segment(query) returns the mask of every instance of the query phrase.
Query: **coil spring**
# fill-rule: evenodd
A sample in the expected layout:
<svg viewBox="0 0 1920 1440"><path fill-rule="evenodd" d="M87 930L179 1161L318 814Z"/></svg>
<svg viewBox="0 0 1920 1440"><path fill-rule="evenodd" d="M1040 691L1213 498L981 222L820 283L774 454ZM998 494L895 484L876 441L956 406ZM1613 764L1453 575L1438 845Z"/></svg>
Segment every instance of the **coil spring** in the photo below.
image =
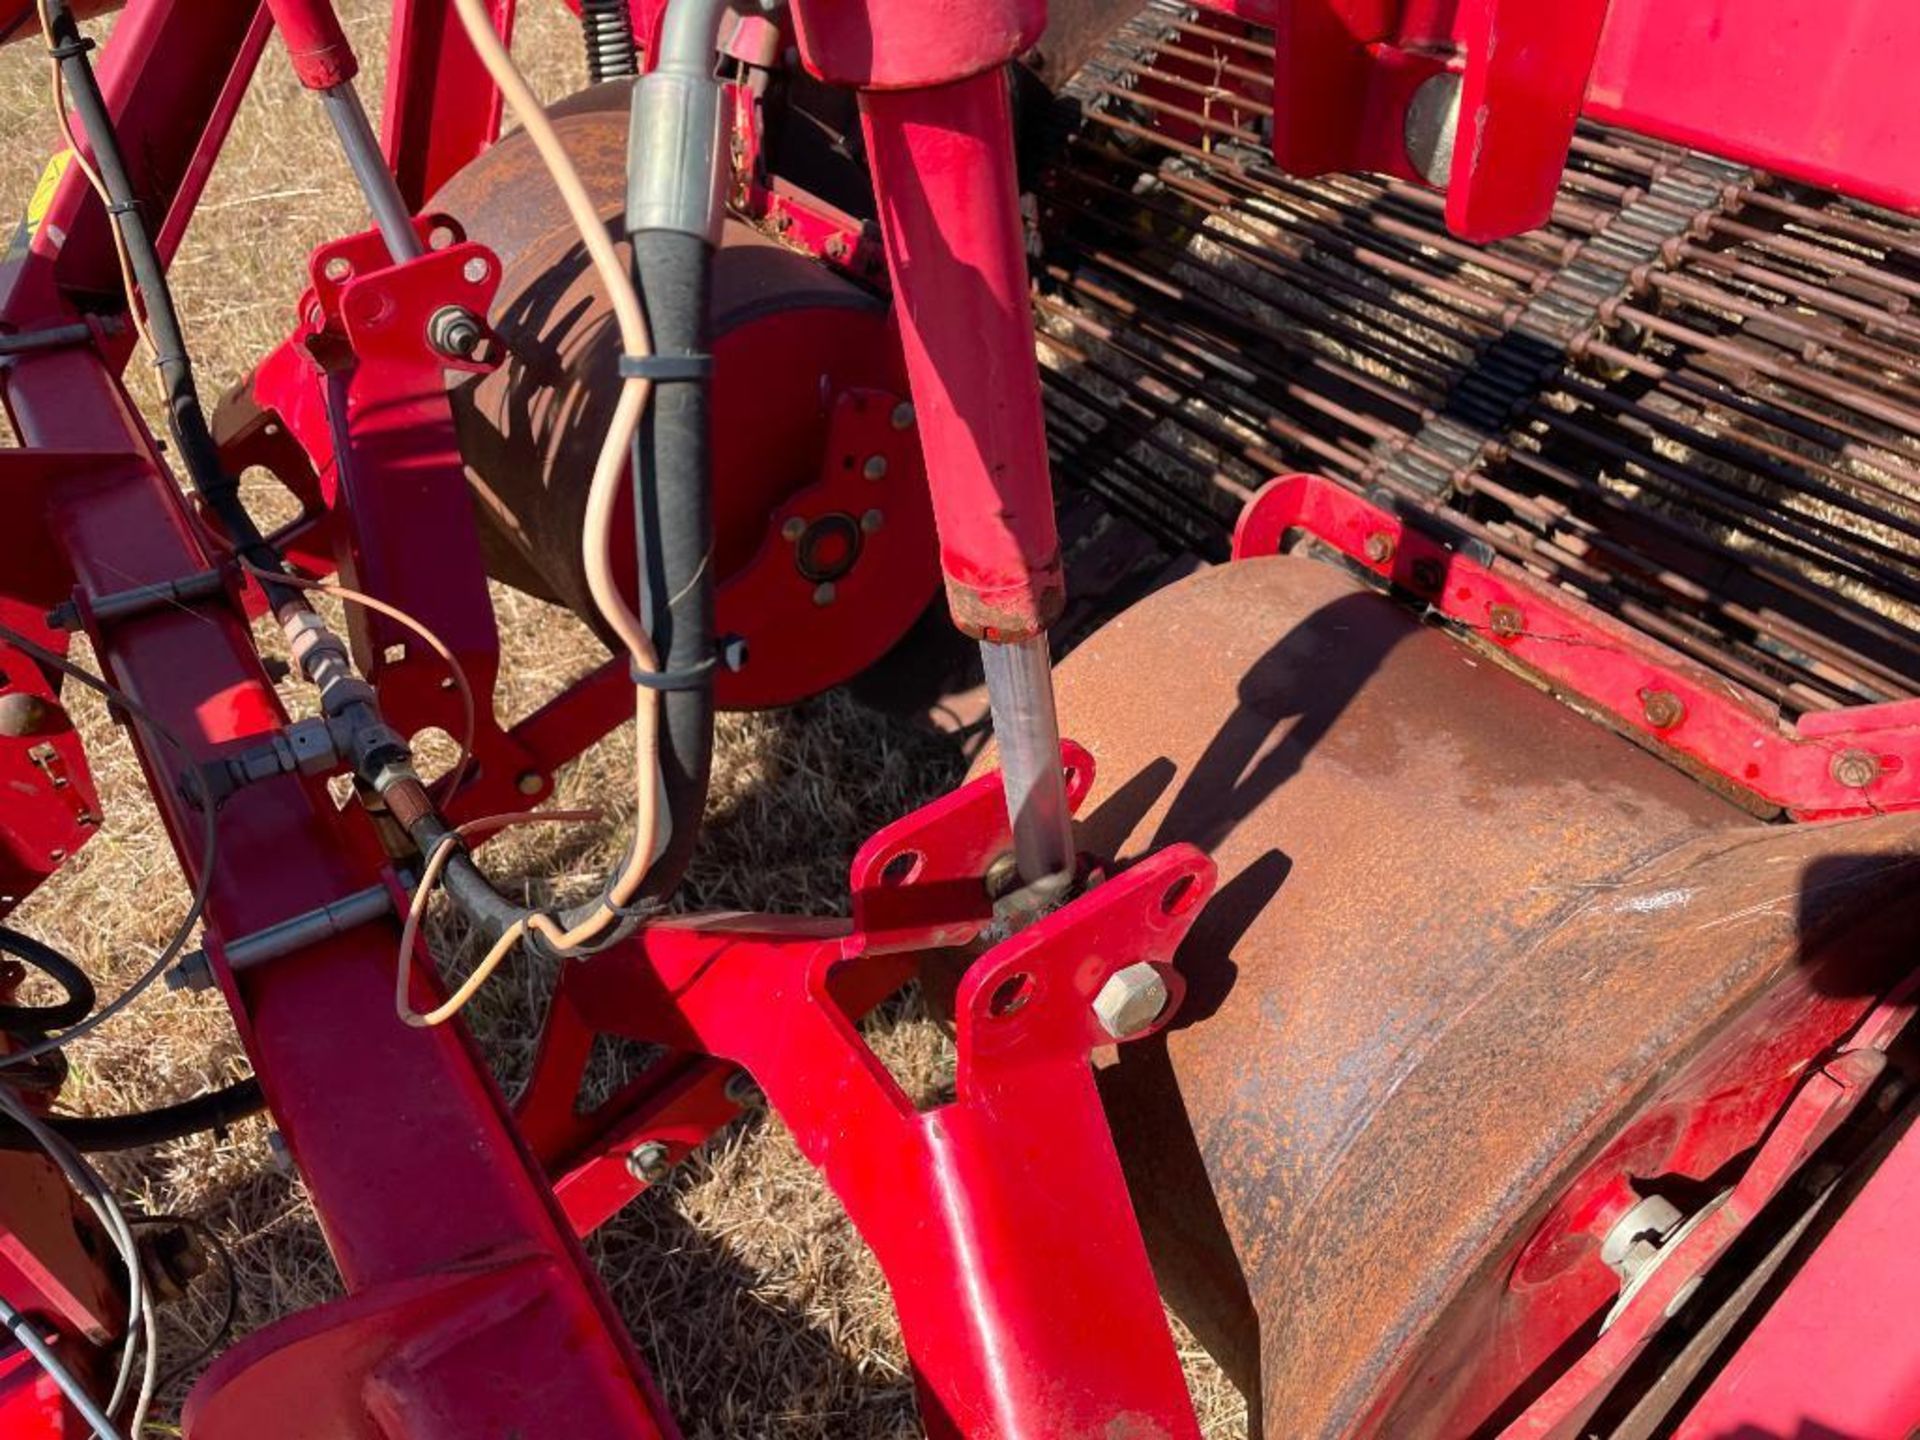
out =
<svg viewBox="0 0 1920 1440"><path fill-rule="evenodd" d="M586 49L589 78L592 83L618 79L631 79L638 74L638 62L633 33L629 0L581 0L580 13Z"/></svg>

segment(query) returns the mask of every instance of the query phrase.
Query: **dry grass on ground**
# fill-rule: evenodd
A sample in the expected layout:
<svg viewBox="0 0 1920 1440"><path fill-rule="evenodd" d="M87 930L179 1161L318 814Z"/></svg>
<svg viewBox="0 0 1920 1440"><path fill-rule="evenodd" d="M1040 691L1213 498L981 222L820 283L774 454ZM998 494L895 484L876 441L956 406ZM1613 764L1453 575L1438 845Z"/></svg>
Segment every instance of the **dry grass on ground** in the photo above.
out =
<svg viewBox="0 0 1920 1440"><path fill-rule="evenodd" d="M689 1436L890 1438L918 1433L897 1331L876 1263L775 1118L741 1123L596 1235L591 1250ZM961 761L943 744L832 695L786 714L724 717L706 842L685 894L688 904L818 912L840 906L846 858L873 827L952 783ZM282 336L304 255L314 243L362 226L360 207L317 105L298 89L277 46L270 53L174 268L175 286L206 394L218 394ZM112 1162L109 1176L142 1210L199 1214L233 1247L241 1283L240 1334L337 1293L337 1282L302 1187L272 1165L262 1120L220 1139L198 1138ZM17 912L16 924L69 950L111 994L163 944L186 892L127 745L90 695L71 697L101 788L109 823L73 863ZM75 1046L67 1103L86 1112L118 1111L178 1099L245 1074L246 1064L224 1007L211 997L155 994L126 1020ZM520 714L598 658L594 643L570 616L505 590L497 595L505 647L502 713ZM0 204L21 204L55 142L41 53L25 44L0 53ZM538 891L584 886L616 855L621 815L590 836L525 830L489 848L495 874ZM509 1087L527 1061L548 975L521 961L502 975L473 1009L474 1024ZM870 1027L872 1042L896 1072L936 1094L951 1069L944 1033L908 1000ZM527 5L516 49L546 95L559 95L581 82L573 20L549 0ZM596 803L627 790L618 735L567 770L556 803ZM1245 1435L1239 1398L1196 1353L1190 1367L1209 1436ZM379 98L384 7L370 0L340 5L366 62L363 95ZM215 1320L215 1286L167 1314L167 1363L187 1356ZM168 1434L188 1381L171 1387L153 1433ZM442 928L438 944L454 966L473 958Z"/></svg>

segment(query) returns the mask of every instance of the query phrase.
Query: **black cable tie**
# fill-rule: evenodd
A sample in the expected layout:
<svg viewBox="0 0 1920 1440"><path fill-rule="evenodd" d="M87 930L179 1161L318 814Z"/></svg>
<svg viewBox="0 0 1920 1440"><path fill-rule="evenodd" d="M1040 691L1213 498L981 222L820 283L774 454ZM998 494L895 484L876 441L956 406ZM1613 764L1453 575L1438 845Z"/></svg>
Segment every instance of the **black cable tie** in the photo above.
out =
<svg viewBox="0 0 1920 1440"><path fill-rule="evenodd" d="M704 352L676 355L620 356L618 370L621 378L644 379L658 383L667 383L703 380L711 376L713 369L713 356Z"/></svg>
<svg viewBox="0 0 1920 1440"><path fill-rule="evenodd" d="M105 207L109 215L116 216L138 212L139 205L136 200L129 199L127 200L110 202Z"/></svg>
<svg viewBox="0 0 1920 1440"><path fill-rule="evenodd" d="M630 660L630 676L634 684L656 691L677 691L701 688L716 665L717 657L708 657L692 667L674 671L646 671Z"/></svg>
<svg viewBox="0 0 1920 1440"><path fill-rule="evenodd" d="M83 35L71 41L64 41L48 47L48 54L57 61L64 61L85 55L97 47L93 40Z"/></svg>

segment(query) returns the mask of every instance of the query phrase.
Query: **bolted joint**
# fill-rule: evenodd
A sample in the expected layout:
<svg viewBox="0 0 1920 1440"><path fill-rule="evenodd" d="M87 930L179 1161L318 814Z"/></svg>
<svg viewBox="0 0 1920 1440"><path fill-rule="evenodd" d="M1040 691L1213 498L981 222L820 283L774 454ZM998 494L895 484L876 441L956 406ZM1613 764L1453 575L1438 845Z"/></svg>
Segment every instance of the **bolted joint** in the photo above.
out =
<svg viewBox="0 0 1920 1440"><path fill-rule="evenodd" d="M215 980L209 957L204 950L196 950L184 956L166 971L164 979L166 987L171 993L205 991L214 988Z"/></svg>
<svg viewBox="0 0 1920 1440"><path fill-rule="evenodd" d="M435 311L428 323L428 339L431 346L440 353L454 359L471 359L479 350L487 335L486 327L476 314L462 306L448 304Z"/></svg>
<svg viewBox="0 0 1920 1440"><path fill-rule="evenodd" d="M672 1168L671 1151L665 1143L657 1140L645 1142L635 1147L627 1156L627 1169L634 1179L647 1184L655 1184L664 1179Z"/></svg>
<svg viewBox="0 0 1920 1440"><path fill-rule="evenodd" d="M1867 789L1878 779L1884 767L1878 755L1862 749L1848 749L1834 756L1830 764L1830 774L1836 783L1846 788Z"/></svg>
<svg viewBox="0 0 1920 1440"><path fill-rule="evenodd" d="M1654 1195L1639 1200L1615 1222L1603 1239L1600 1259L1625 1281L1630 1281L1652 1263L1686 1217L1677 1206L1662 1196Z"/></svg>
<svg viewBox="0 0 1920 1440"><path fill-rule="evenodd" d="M1125 1040L1147 1031L1166 1010L1170 996L1165 980L1156 967L1147 962L1137 962L1118 971L1108 978L1093 1002L1093 1010L1104 1029L1117 1040Z"/></svg>

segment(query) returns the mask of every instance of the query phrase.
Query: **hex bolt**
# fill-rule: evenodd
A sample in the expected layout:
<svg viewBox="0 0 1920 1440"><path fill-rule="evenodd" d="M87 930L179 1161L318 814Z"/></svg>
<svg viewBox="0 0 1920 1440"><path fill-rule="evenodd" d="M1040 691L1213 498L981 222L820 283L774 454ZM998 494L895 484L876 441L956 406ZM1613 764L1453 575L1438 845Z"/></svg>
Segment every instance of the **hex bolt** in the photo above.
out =
<svg viewBox="0 0 1920 1440"><path fill-rule="evenodd" d="M884 515L882 511L876 508L867 510L861 517L861 528L864 532L869 534L877 532L884 526Z"/></svg>
<svg viewBox="0 0 1920 1440"><path fill-rule="evenodd" d="M23 691L15 691L0 697L0 736L18 739L44 734L63 728L64 714L54 705L41 696Z"/></svg>
<svg viewBox="0 0 1920 1440"><path fill-rule="evenodd" d="M999 900L1019 887L1020 881L1016 855L1010 850L996 857L989 865L984 876L985 889L990 899Z"/></svg>
<svg viewBox="0 0 1920 1440"><path fill-rule="evenodd" d="M1667 690L1648 690L1642 692L1643 714L1648 724L1655 729L1666 730L1678 725L1685 716L1685 705L1677 695Z"/></svg>
<svg viewBox="0 0 1920 1440"><path fill-rule="evenodd" d="M1169 995L1165 980L1151 963L1137 962L1111 975L1093 1001L1094 1012L1105 1030L1118 1041L1143 1033L1156 1022L1167 1007Z"/></svg>
<svg viewBox="0 0 1920 1440"><path fill-rule="evenodd" d="M794 516L785 521L781 530L782 537L789 542L798 542L805 534L807 527L806 521L802 517Z"/></svg>
<svg viewBox="0 0 1920 1440"><path fill-rule="evenodd" d="M208 956L205 951L197 950L184 956L166 972L164 977L166 988L171 992L190 991L204 991L213 988L215 981Z"/></svg>
<svg viewBox="0 0 1920 1440"><path fill-rule="evenodd" d="M1836 783L1848 788L1863 789L1873 784L1882 773L1882 763L1877 755L1861 749L1850 749L1834 756L1829 770Z"/></svg>
<svg viewBox="0 0 1920 1440"><path fill-rule="evenodd" d="M880 455L872 455L865 462L862 473L867 480L876 482L885 478L888 472L888 463L885 457Z"/></svg>
<svg viewBox="0 0 1920 1440"><path fill-rule="evenodd" d="M1367 560L1374 565L1383 565L1391 560L1395 552L1394 538L1385 532L1374 532L1367 537L1364 543L1364 553Z"/></svg>
<svg viewBox="0 0 1920 1440"><path fill-rule="evenodd" d="M837 593L833 582L823 582L816 587L813 594L814 603L818 606L826 606L833 603Z"/></svg>
<svg viewBox="0 0 1920 1440"><path fill-rule="evenodd" d="M666 1177L671 1168L671 1151L663 1141L647 1141L635 1147L629 1154L626 1161L627 1169L635 1180L648 1184L657 1183Z"/></svg>
<svg viewBox="0 0 1920 1440"><path fill-rule="evenodd" d="M448 305L436 310L428 322L428 339L433 348L447 356L459 359L469 359L478 349L486 334L484 324L470 311L458 305Z"/></svg>
<svg viewBox="0 0 1920 1440"><path fill-rule="evenodd" d="M1523 631L1524 619L1522 612L1515 606L1504 604L1496 604L1491 609L1489 617L1491 631L1497 636L1503 638L1512 638L1517 636Z"/></svg>
<svg viewBox="0 0 1920 1440"><path fill-rule="evenodd" d="M906 430L914 424L916 417L913 405L909 402L902 401L893 408L890 417L891 426L897 430Z"/></svg>

